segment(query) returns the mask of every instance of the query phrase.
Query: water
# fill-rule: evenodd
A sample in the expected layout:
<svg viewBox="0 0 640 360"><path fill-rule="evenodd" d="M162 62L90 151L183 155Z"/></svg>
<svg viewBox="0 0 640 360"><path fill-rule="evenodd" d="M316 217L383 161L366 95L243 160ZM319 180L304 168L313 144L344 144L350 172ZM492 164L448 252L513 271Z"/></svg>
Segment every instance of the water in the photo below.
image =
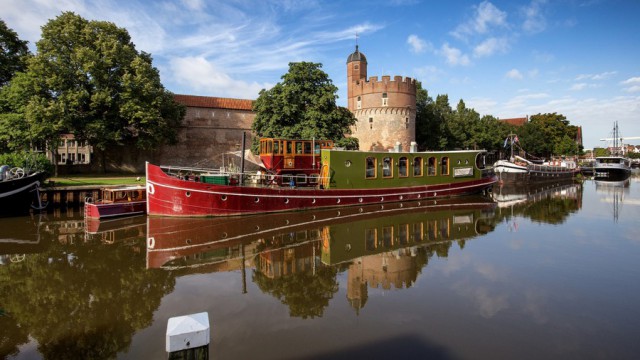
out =
<svg viewBox="0 0 640 360"><path fill-rule="evenodd" d="M165 335L168 318L207 311L211 326L210 359L376 358L501 359L636 359L640 353L636 332L640 324L640 227L640 178L618 187L587 180L582 184L563 184L533 188L494 188L495 202L481 197L368 207L229 219L176 219L139 217L116 221L84 223L80 212L71 210L23 218L0 219L0 354L11 359L70 358L97 359L166 359Z"/></svg>

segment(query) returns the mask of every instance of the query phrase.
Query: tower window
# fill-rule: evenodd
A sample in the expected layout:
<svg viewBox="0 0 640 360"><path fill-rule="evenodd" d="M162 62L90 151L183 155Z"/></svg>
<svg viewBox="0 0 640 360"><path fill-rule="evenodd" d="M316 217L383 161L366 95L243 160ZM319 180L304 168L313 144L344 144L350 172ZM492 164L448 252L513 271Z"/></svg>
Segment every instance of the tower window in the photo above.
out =
<svg viewBox="0 0 640 360"><path fill-rule="evenodd" d="M361 109L362 105L361 96L358 96L357 99L357 109Z"/></svg>
<svg viewBox="0 0 640 360"><path fill-rule="evenodd" d="M388 106L388 99L387 94L386 92L382 94L382 106Z"/></svg>
<svg viewBox="0 0 640 360"><path fill-rule="evenodd" d="M354 69L357 70L359 69L359 65L358 64L354 64Z"/></svg>

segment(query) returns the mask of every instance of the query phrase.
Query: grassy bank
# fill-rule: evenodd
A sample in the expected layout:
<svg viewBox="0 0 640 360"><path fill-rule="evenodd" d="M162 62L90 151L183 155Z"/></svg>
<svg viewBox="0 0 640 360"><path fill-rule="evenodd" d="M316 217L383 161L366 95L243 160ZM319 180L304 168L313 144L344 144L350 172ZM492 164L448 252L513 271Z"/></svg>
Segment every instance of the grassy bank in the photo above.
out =
<svg viewBox="0 0 640 360"><path fill-rule="evenodd" d="M91 176L83 175L81 176L71 176L53 177L48 180L51 185L63 187L76 186L94 186L117 185L139 185L145 183L145 176Z"/></svg>

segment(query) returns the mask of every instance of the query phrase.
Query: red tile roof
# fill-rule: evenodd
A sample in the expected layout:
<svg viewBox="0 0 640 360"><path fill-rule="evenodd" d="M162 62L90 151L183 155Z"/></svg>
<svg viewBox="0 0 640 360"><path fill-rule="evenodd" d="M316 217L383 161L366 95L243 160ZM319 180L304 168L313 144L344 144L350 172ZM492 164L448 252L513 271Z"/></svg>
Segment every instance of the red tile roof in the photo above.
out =
<svg viewBox="0 0 640 360"><path fill-rule="evenodd" d="M223 109L244 110L251 111L253 102L252 100L225 98L200 96L186 95L174 94L174 100L179 103L188 107L212 108Z"/></svg>
<svg viewBox="0 0 640 360"><path fill-rule="evenodd" d="M500 119L498 120L506 122L508 124L516 126L521 126L527 123L528 119L527 117L524 117L520 118L516 118Z"/></svg>

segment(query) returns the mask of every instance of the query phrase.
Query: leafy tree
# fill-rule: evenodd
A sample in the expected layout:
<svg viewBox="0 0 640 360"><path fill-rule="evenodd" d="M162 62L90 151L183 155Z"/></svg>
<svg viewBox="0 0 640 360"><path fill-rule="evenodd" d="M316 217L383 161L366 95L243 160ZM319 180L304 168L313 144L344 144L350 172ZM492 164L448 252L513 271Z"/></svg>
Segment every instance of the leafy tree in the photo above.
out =
<svg viewBox="0 0 640 360"><path fill-rule="evenodd" d="M9 28L4 21L0 19L0 88L9 82L16 72L24 71L26 66L26 60L30 53L27 46L28 42L23 40L20 40L16 32Z"/></svg>
<svg viewBox="0 0 640 360"><path fill-rule="evenodd" d="M446 116L451 113L447 95L438 95L435 102L428 94L428 90L422 88L421 83L417 82L416 107L416 141L421 149L439 150L447 146L448 140L448 130L446 126Z"/></svg>
<svg viewBox="0 0 640 360"><path fill-rule="evenodd" d="M253 109L256 115L252 128L256 135L254 139L253 150L257 151L259 138L264 137L292 138L307 139L327 139L337 141L343 139L345 134L351 134L350 127L355 124L355 117L346 109L336 106L337 88L321 69L322 65L318 63L305 62L289 63L289 71L281 77L283 81L268 90L261 90L258 98L254 103Z"/></svg>
<svg viewBox="0 0 640 360"><path fill-rule="evenodd" d="M26 110L27 120L31 123L30 130L36 139L56 140L61 132L72 132L79 141L86 140L103 154L103 169L104 165L104 151L114 145L135 146L141 149L152 149L164 143L176 143L176 129L185 113L183 106L174 102L172 95L161 84L158 70L152 66L152 60L149 54L137 51L126 30L104 21L88 21L71 12L65 12L42 27L42 38L37 42L38 54L29 60L27 74L36 93L30 97ZM57 148L53 142L50 147Z"/></svg>

